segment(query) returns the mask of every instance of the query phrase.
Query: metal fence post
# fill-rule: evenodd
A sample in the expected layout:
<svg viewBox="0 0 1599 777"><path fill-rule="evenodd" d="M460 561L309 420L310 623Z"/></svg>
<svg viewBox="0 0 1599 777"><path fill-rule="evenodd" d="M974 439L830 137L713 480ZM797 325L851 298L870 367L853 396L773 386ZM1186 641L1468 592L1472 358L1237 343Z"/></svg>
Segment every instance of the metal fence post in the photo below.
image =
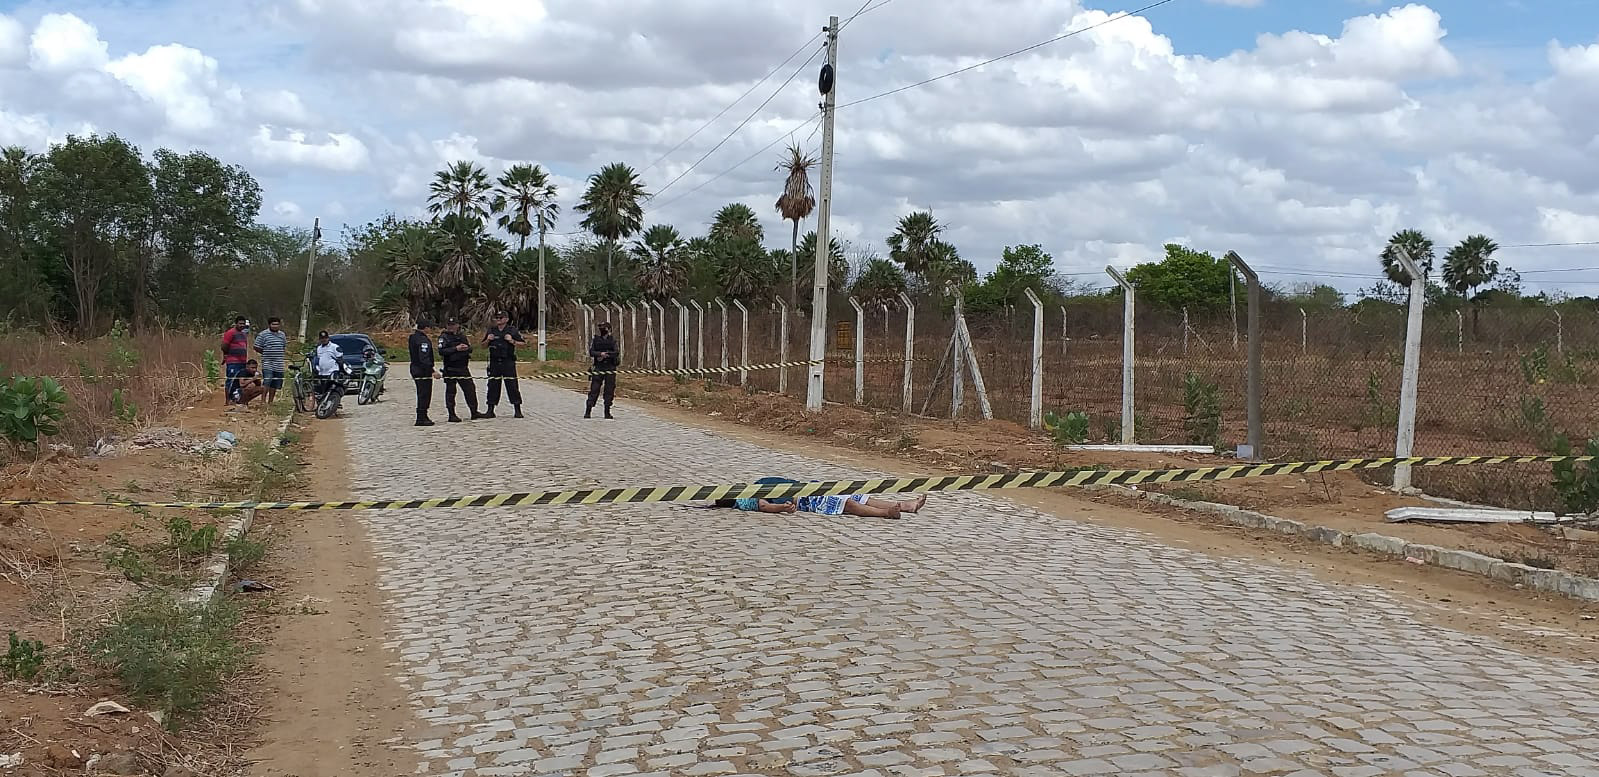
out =
<svg viewBox="0 0 1599 777"><path fill-rule="evenodd" d="M902 396L902 413L907 416L911 414L913 389L914 337L914 330L916 313L914 304L911 298L904 292L899 292L898 296L906 311L906 319L904 353Z"/></svg>
<svg viewBox="0 0 1599 777"><path fill-rule="evenodd" d="M847 299L856 312L855 362L854 379L854 402L858 405L864 403L864 308L856 297L852 296Z"/></svg>
<svg viewBox="0 0 1599 777"><path fill-rule="evenodd" d="M720 366L723 370L722 377L726 378L730 373L727 372L729 365L728 326L728 307L725 301L719 297L714 300L720 311Z"/></svg>
<svg viewBox="0 0 1599 777"><path fill-rule="evenodd" d="M1413 455L1422 325L1425 300L1425 281L1422 271L1404 249L1396 246L1394 252L1411 279L1400 400L1396 436L1395 457L1406 458ZM1397 492L1411 487L1411 467L1407 464L1400 464L1395 467L1393 487Z"/></svg>
<svg viewBox="0 0 1599 777"><path fill-rule="evenodd" d="M749 313L747 308L741 301L734 299L733 304L739 311L741 315L741 368L739 372L740 385L747 385L748 381L749 349Z"/></svg>
<svg viewBox="0 0 1599 777"><path fill-rule="evenodd" d="M1263 458L1262 379L1262 369L1263 347L1261 331L1261 293L1259 277L1235 251L1228 251L1225 256L1245 277L1247 285L1247 380L1246 385L1247 437L1251 458L1258 460Z"/></svg>
<svg viewBox="0 0 1599 777"><path fill-rule="evenodd" d="M788 362L789 344L789 305L779 296L774 298L779 312L779 356L778 361L785 364ZM788 383L788 369L786 366L778 368L778 392L786 395Z"/></svg>
<svg viewBox="0 0 1599 777"><path fill-rule="evenodd" d="M690 305L696 312L696 323L697 327L696 338L696 369L704 371L704 322L705 310L702 304L697 300L691 300Z"/></svg>
<svg viewBox="0 0 1599 777"><path fill-rule="evenodd" d="M651 305L655 310L659 325L656 331L658 340L657 350L656 369L665 368L667 363L666 331L667 323L667 315L664 306L658 301L651 301Z"/></svg>
<svg viewBox="0 0 1599 777"><path fill-rule="evenodd" d="M1135 288L1113 267L1107 266L1106 271L1122 289L1124 294L1123 327L1123 369L1121 413L1122 417L1121 442L1125 444L1133 444L1135 440L1134 392L1135 384Z"/></svg>
<svg viewBox="0 0 1599 777"><path fill-rule="evenodd" d="M1024 292L1029 301L1033 304L1034 312L1031 375L1031 389L1029 411L1029 427L1036 429L1042 426L1042 388L1043 366L1044 310L1042 301L1031 288L1025 288Z"/></svg>
<svg viewBox="0 0 1599 777"><path fill-rule="evenodd" d="M671 303L677 308L678 316L678 332L677 369L682 370L687 370L688 330L689 332L688 309L682 302L674 298Z"/></svg>

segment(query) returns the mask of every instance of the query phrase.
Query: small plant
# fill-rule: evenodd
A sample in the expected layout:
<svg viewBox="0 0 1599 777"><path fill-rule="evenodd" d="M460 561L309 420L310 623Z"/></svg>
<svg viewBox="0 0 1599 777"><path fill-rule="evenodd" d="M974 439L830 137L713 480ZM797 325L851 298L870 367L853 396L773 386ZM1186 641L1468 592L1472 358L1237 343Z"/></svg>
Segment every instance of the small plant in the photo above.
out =
<svg viewBox="0 0 1599 777"><path fill-rule="evenodd" d="M238 611L225 602L198 607L185 607L163 592L149 592L128 602L89 644L89 653L98 663L113 671L134 701L155 707L166 714L169 728L175 726L183 716L192 713L222 690L224 682L243 667L249 652L233 638L232 631L239 620Z"/></svg>
<svg viewBox="0 0 1599 777"><path fill-rule="evenodd" d="M1599 512L1599 461L1590 461L1580 466L1571 460L1553 463L1554 478L1552 485L1568 513L1590 515ZM1558 435L1553 444L1554 454L1562 456L1571 456L1573 448L1566 435ZM1599 456L1599 439L1588 439L1584 455Z"/></svg>
<svg viewBox="0 0 1599 777"><path fill-rule="evenodd" d="M139 411L138 405L127 398L127 395L121 387L113 390L111 397L112 411L113 417L123 424L132 424L137 420Z"/></svg>
<svg viewBox="0 0 1599 777"><path fill-rule="evenodd" d="M218 546L219 535L217 527L213 525L195 527L187 517L177 516L170 519L167 526L169 547L176 552L179 561L207 556Z"/></svg>
<svg viewBox="0 0 1599 777"><path fill-rule="evenodd" d="M1586 371L1576 363L1574 356L1570 353L1566 353L1560 363L1554 370L1554 378L1558 383L1575 384L1585 383L1587 379Z"/></svg>
<svg viewBox="0 0 1599 777"><path fill-rule="evenodd" d="M1062 448L1072 445L1084 444L1088 438L1090 430L1090 420L1087 414L1081 411L1072 411L1060 416L1052 412L1046 413L1043 420L1045 428L1051 432L1055 445Z"/></svg>
<svg viewBox="0 0 1599 777"><path fill-rule="evenodd" d="M7 680L17 680L30 681L39 676L46 659L46 647L41 641L21 639L14 630L8 637L8 648L6 654L0 658L0 676Z"/></svg>
<svg viewBox="0 0 1599 777"><path fill-rule="evenodd" d="M112 347L108 356L110 370L113 375L123 377L129 375L141 360L141 354L131 346L128 337L128 330L125 324L118 319L114 324L109 336L112 343Z"/></svg>
<svg viewBox="0 0 1599 777"><path fill-rule="evenodd" d="M222 372L221 364L216 351L207 349L202 355L202 362L207 384L212 386L216 386L220 384Z"/></svg>
<svg viewBox="0 0 1599 777"><path fill-rule="evenodd" d="M1529 353L1520 356L1520 366L1525 382L1531 385L1544 384L1549 376L1549 363L1547 347L1543 346L1538 346Z"/></svg>
<svg viewBox="0 0 1599 777"><path fill-rule="evenodd" d="M226 549L229 559L230 568L237 572L245 570L253 566L264 558L266 554L266 547L265 543L242 536L237 536L227 542Z"/></svg>
<svg viewBox="0 0 1599 777"><path fill-rule="evenodd" d="M37 447L41 437L55 436L60 430L59 424L65 417L66 393L54 379L47 377L31 378L18 376L11 379L9 383L0 383L0 435L14 444Z"/></svg>
<svg viewBox="0 0 1599 777"><path fill-rule="evenodd" d="M107 569L121 572L124 578L131 582L141 583L150 578L155 571L152 563L140 550L135 547L119 532L111 535L107 540L107 550L103 556L103 560Z"/></svg>
<svg viewBox="0 0 1599 777"><path fill-rule="evenodd" d="M1220 411L1219 388L1215 382L1207 381L1194 372L1188 372L1184 380L1184 428L1189 444L1220 446Z"/></svg>
<svg viewBox="0 0 1599 777"><path fill-rule="evenodd" d="M906 430L901 433L895 445L896 450L904 451L914 449L919 443L919 439L913 431Z"/></svg>
<svg viewBox="0 0 1599 777"><path fill-rule="evenodd" d="M1532 438L1541 450L1552 450L1557 438L1550 421L1542 398L1533 396L1524 396L1519 399L1520 423L1523 428Z"/></svg>
<svg viewBox="0 0 1599 777"><path fill-rule="evenodd" d="M1392 426L1397 423L1398 415L1396 406L1385 400L1380 375L1374 370L1368 374L1366 394L1365 420L1368 427L1379 427Z"/></svg>

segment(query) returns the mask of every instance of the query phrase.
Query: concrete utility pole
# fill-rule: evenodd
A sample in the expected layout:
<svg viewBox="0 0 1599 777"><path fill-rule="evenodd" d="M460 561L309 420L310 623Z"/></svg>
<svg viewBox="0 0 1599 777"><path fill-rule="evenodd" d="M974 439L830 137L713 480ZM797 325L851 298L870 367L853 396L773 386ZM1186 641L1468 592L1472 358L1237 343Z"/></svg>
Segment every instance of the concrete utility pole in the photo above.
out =
<svg viewBox="0 0 1599 777"><path fill-rule="evenodd" d="M810 368L806 405L809 411L816 412L822 410L824 398L823 362L826 354L827 300L830 263L830 223L834 146L834 122L836 107L835 75L838 57L839 18L831 15L827 29L827 61L820 74L818 85L823 97L821 171L817 211L818 215L817 242L813 279L813 297L811 317Z"/></svg>
<svg viewBox="0 0 1599 777"><path fill-rule="evenodd" d="M538 329L537 348L537 359L541 362L546 361L547 353L546 279L546 250L545 245L546 228L542 215L539 218L539 254L538 277L538 298L537 325ZM621 323L619 320L616 324L618 331L621 331Z"/></svg>
<svg viewBox="0 0 1599 777"><path fill-rule="evenodd" d="M312 239L308 256L308 264L302 301L302 306L298 332L298 338L302 343L306 341L309 314L311 302L312 285L314 274L314 266L318 243L320 236L320 222L319 217L314 219Z"/></svg>

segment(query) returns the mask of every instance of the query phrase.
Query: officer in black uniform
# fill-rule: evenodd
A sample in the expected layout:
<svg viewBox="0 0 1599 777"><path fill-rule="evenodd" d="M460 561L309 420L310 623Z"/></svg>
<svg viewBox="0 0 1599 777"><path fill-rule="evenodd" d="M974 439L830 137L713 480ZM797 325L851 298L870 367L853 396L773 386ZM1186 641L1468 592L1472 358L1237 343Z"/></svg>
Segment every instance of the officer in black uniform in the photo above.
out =
<svg viewBox="0 0 1599 777"><path fill-rule="evenodd" d="M610 323L602 322L597 325L598 332L591 340L589 355L593 361L590 377L590 384L584 418L590 418L593 409L603 392L604 408L604 417L608 419L614 418L611 411L616 387L616 375L614 371L619 367L619 352L616 340L611 334Z"/></svg>
<svg viewBox="0 0 1599 777"><path fill-rule="evenodd" d="M462 334L459 320L450 317L439 341L440 358L443 363L442 376L445 383L445 401L449 422L459 422L463 420L456 414L455 399L458 391L462 392L472 421L485 417L478 411L475 387L469 368L472 346L466 336Z"/></svg>
<svg viewBox="0 0 1599 777"><path fill-rule="evenodd" d="M433 391L433 381L440 376L434 368L435 356L431 341L430 331L433 327L431 321L419 318L415 330L408 338L410 373L415 385L417 397L416 426L433 426L429 413Z"/></svg>
<svg viewBox="0 0 1599 777"><path fill-rule="evenodd" d="M489 351L487 398L485 418L495 418L494 410L501 396L502 386L514 410L514 418L522 418L521 406L522 402L516 371L516 349L518 345L526 345L526 340L515 325L510 325L507 312L501 311L493 314L493 325L486 331L483 341Z"/></svg>

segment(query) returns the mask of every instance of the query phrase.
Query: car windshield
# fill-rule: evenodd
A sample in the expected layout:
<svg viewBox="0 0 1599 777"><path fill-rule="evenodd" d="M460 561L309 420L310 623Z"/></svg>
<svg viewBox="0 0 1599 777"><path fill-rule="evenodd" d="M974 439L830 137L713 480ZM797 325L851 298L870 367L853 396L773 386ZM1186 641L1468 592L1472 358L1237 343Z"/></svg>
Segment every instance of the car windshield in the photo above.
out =
<svg viewBox="0 0 1599 777"><path fill-rule="evenodd" d="M337 335L330 338L333 343L338 346L341 352L347 357L361 358L364 348L373 347L372 341L362 336L350 335Z"/></svg>

